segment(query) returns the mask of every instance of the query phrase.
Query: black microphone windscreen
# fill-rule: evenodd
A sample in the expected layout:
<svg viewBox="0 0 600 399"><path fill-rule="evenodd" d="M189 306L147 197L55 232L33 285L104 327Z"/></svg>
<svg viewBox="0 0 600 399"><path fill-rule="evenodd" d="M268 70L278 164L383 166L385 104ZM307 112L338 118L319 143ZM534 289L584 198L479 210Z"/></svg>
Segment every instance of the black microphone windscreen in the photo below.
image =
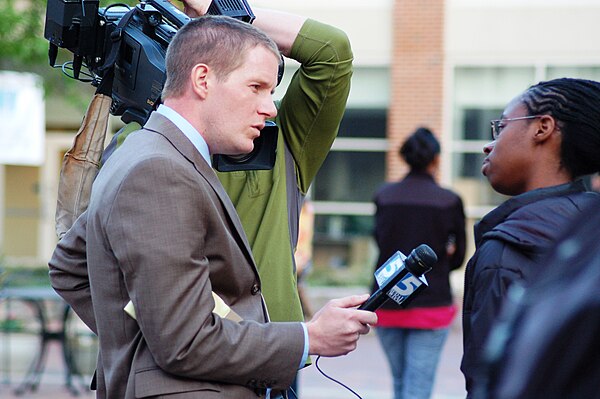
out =
<svg viewBox="0 0 600 399"><path fill-rule="evenodd" d="M412 272L418 276L422 275L430 270L437 261L438 257L431 247L425 244L421 244L410 253L406 260L406 265Z"/></svg>

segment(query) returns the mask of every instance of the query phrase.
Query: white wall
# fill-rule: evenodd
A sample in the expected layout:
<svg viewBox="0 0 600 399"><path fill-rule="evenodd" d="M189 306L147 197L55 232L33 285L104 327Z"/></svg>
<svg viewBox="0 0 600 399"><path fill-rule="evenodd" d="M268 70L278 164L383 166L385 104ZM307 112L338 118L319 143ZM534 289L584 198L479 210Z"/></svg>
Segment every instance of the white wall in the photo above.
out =
<svg viewBox="0 0 600 399"><path fill-rule="evenodd" d="M534 64L538 62L574 63L595 60L600 60L600 24L600 2L587 0L523 0L519 1L513 0L447 0L446 47L448 60L454 61L494 64Z"/></svg>
<svg viewBox="0 0 600 399"><path fill-rule="evenodd" d="M250 2L253 8L269 8L294 13L321 21L342 29L348 36L352 46L354 57L354 72L351 89L348 101L348 107L363 108L386 108L389 103L390 94L389 75L389 66L392 48L392 31L391 20L393 0L373 0L367 3L354 0L310 0L302 1L280 0L258 0ZM281 86L276 90L275 99L279 98L284 93L295 66L291 61L287 61L287 69Z"/></svg>
<svg viewBox="0 0 600 399"><path fill-rule="evenodd" d="M388 65L391 57L391 21L393 0L372 0L368 1L346 0L255 0L251 2L251 6L259 8L270 8L278 10L291 12L321 21L338 27L347 33L351 41L355 57L355 63L362 66L371 65Z"/></svg>

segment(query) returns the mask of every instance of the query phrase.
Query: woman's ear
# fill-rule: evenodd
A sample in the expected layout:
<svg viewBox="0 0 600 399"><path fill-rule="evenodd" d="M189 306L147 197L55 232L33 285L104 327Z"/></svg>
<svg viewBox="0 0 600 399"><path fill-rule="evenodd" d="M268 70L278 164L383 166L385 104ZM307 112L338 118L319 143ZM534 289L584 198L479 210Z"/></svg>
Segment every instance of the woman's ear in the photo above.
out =
<svg viewBox="0 0 600 399"><path fill-rule="evenodd" d="M539 142L543 142L550 138L555 131L559 129L555 119L549 115L543 115L537 120L536 125L537 129L534 135L534 141Z"/></svg>

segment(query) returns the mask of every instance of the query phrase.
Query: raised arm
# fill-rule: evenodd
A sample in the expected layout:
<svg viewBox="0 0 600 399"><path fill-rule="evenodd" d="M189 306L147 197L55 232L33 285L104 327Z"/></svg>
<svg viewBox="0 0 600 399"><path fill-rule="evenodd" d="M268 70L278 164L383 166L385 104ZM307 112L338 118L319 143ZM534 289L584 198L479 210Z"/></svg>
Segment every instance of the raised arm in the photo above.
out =
<svg viewBox="0 0 600 399"><path fill-rule="evenodd" d="M295 162L298 188L305 194L329 152L338 132L339 126L345 110L351 82L353 54L347 35L340 29L308 18L301 28L290 52L290 57L301 63L300 67L294 74L286 92L280 103L277 120Z"/></svg>
<svg viewBox="0 0 600 399"><path fill-rule="evenodd" d="M291 49L306 18L298 15L274 10L257 8L251 7L256 17L252 24L267 33L277 44L281 52L289 58ZM184 12L190 17L195 18L206 14L212 0L183 0Z"/></svg>

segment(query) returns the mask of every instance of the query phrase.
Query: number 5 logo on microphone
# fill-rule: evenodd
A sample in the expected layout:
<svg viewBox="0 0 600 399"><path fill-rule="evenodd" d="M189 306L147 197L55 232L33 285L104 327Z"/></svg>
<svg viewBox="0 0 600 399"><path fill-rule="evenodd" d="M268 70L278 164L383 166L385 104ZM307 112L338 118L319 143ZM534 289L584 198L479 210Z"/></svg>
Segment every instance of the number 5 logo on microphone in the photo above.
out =
<svg viewBox="0 0 600 399"><path fill-rule="evenodd" d="M409 273L401 279L388 293L388 297L398 304L401 304L420 288L423 284L427 285L427 281L423 275L420 279L416 277L410 273Z"/></svg>
<svg viewBox="0 0 600 399"><path fill-rule="evenodd" d="M404 267L404 259L407 257L398 250L394 255L387 260L380 268L376 270L375 274L375 278L378 286L382 286L390 278L400 269Z"/></svg>
<svg viewBox="0 0 600 399"><path fill-rule="evenodd" d="M418 278L413 275L409 273L403 279L399 281L393 289L397 291L400 295L408 296L414 292L422 283Z"/></svg>

